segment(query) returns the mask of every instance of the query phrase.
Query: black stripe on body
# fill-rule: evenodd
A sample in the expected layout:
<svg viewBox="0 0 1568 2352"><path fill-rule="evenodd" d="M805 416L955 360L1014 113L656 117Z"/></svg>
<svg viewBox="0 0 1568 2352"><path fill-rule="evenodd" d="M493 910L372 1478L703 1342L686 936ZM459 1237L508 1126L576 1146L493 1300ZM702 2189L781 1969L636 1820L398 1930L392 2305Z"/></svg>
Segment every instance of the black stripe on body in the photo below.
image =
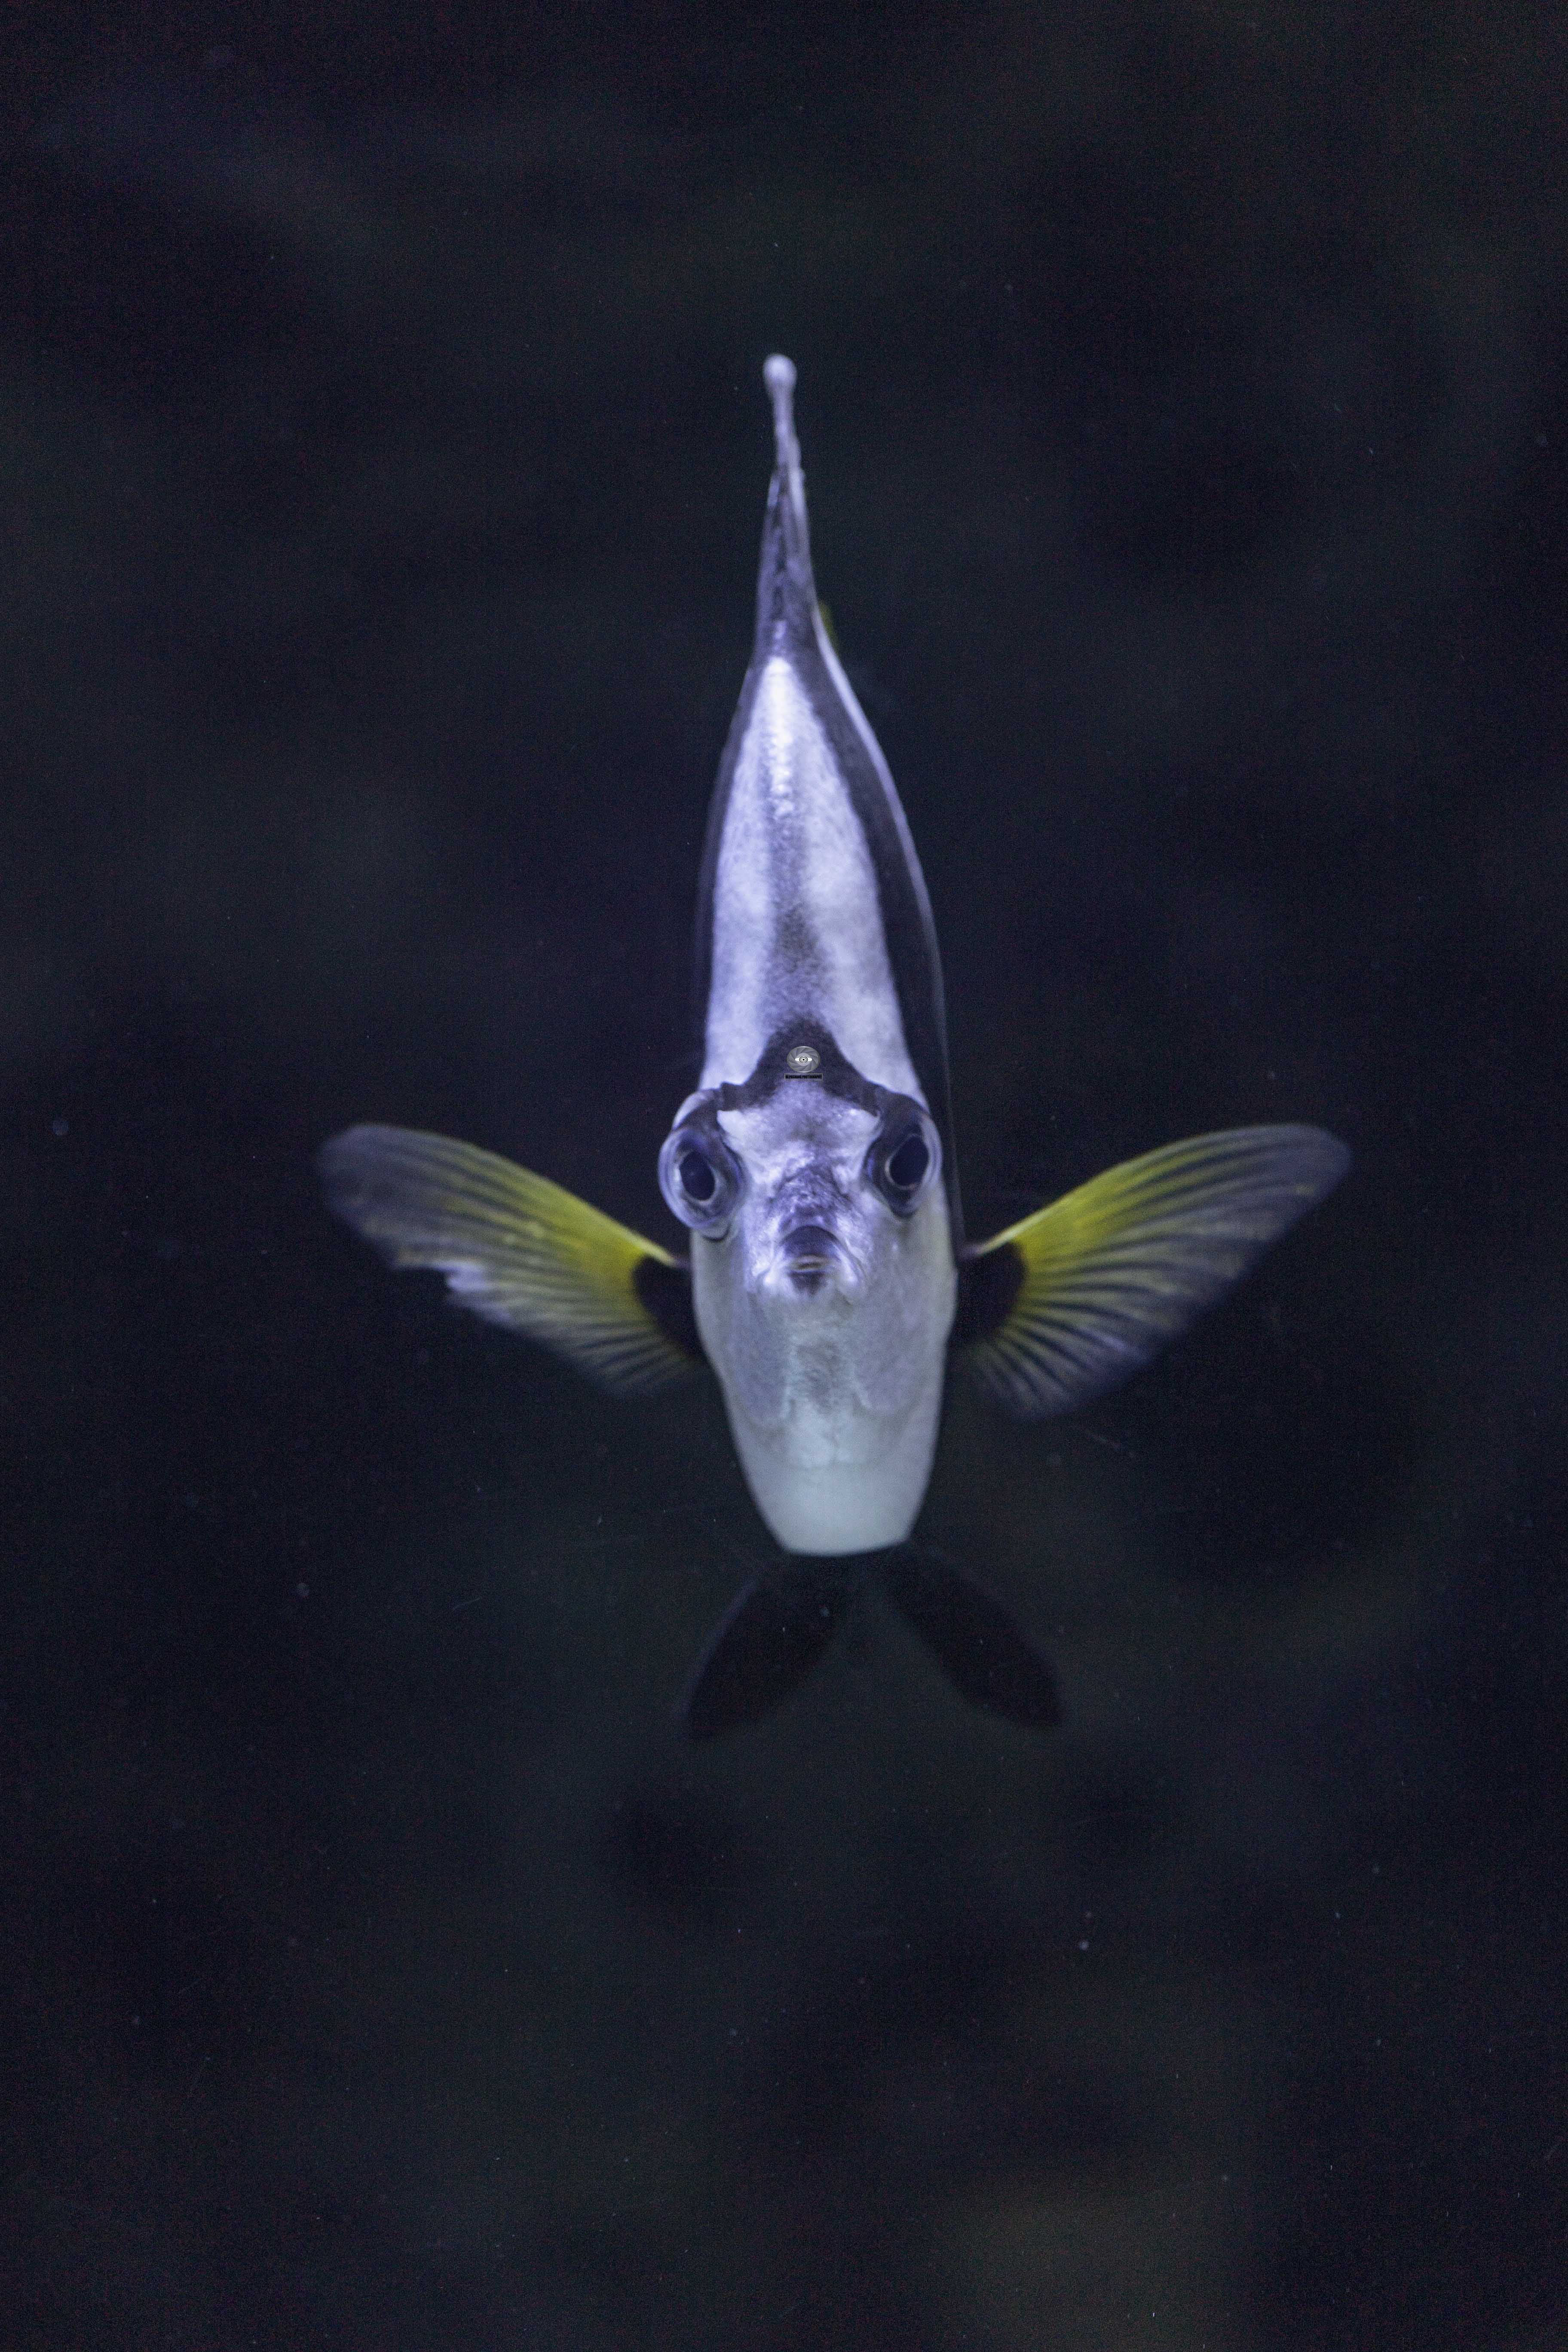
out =
<svg viewBox="0 0 1568 2352"><path fill-rule="evenodd" d="M881 1118L889 1106L908 1098L868 1079L843 1054L830 1030L816 1021L802 1018L784 1023L766 1043L752 1073L742 1084L724 1083L713 1090L713 1100L719 1112L750 1109L770 1100L779 1087L804 1082L788 1069L785 1055L800 1045L815 1050L818 1060L808 1076L827 1093Z"/></svg>

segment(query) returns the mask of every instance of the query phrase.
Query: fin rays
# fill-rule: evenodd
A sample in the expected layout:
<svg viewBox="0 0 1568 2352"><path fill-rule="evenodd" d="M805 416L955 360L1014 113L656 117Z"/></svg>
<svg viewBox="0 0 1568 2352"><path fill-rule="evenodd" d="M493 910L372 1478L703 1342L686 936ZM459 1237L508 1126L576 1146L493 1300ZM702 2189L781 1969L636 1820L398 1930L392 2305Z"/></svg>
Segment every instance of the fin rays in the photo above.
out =
<svg viewBox="0 0 1568 2352"><path fill-rule="evenodd" d="M685 1270L678 1260L554 1184L489 1151L443 1137L393 1127L358 1126L334 1138L321 1150L320 1165L332 1208L398 1267L428 1267L444 1273L453 1296L471 1311L544 1342L605 1389L622 1394L651 1393L683 1375L700 1357L690 1319Z"/></svg>
<svg viewBox="0 0 1568 2352"><path fill-rule="evenodd" d="M1306 1126L1264 1126L1191 1138L1115 1167L999 1234L972 1254L977 1289L993 1298L994 1319L963 1352L970 1370L991 1399L1019 1418L1041 1417L1079 1407L1130 1375L1231 1286L1260 1253L1331 1190L1350 1163L1346 1149L1325 1131Z"/></svg>

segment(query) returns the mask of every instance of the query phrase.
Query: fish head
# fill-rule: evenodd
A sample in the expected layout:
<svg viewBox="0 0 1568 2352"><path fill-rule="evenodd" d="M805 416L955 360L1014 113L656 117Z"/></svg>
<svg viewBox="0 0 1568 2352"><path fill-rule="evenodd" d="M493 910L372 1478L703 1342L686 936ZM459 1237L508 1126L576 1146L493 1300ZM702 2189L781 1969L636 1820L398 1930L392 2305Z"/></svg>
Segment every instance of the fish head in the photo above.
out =
<svg viewBox="0 0 1568 2352"><path fill-rule="evenodd" d="M874 1549L904 1538L924 1495L957 1286L939 1129L921 1101L863 1080L821 1029L798 1023L772 1041L750 1081L702 1090L682 1105L660 1157L660 1184L671 1211L691 1230L693 1295L699 1333L720 1380L742 1467L763 1517L786 1549L831 1555Z"/></svg>

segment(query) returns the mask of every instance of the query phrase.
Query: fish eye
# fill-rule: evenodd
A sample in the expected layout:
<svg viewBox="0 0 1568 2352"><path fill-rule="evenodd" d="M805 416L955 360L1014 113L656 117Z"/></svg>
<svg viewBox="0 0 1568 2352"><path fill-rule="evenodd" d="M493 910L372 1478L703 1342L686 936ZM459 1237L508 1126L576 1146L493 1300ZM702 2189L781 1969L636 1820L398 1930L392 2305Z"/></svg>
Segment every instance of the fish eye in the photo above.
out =
<svg viewBox="0 0 1568 2352"><path fill-rule="evenodd" d="M718 1178L711 1164L701 1151L689 1147L679 1157L676 1171L681 1189L689 1200L700 1205L710 1202L718 1188Z"/></svg>
<svg viewBox="0 0 1568 2352"><path fill-rule="evenodd" d="M740 1171L714 1123L700 1116L689 1124L679 1125L667 1139L659 1159L659 1183L668 1206L681 1223L716 1240L723 1233L742 1186Z"/></svg>
<svg viewBox="0 0 1568 2352"><path fill-rule="evenodd" d="M934 1130L924 1117L911 1115L901 1120L889 1120L888 1129L873 1145L867 1160L867 1175L896 1216L910 1215L928 1185L940 1156Z"/></svg>
<svg viewBox="0 0 1568 2352"><path fill-rule="evenodd" d="M887 1181L896 1191L910 1194L918 1188L930 1164L930 1152L922 1136L916 1130L907 1135L885 1162Z"/></svg>

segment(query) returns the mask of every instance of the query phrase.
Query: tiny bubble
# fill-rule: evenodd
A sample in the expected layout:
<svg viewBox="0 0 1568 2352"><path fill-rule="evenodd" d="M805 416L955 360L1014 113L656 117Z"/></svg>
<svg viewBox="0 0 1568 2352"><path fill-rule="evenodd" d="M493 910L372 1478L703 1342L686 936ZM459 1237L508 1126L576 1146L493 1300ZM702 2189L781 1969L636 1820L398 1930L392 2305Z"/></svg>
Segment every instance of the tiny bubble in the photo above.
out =
<svg viewBox="0 0 1568 2352"><path fill-rule="evenodd" d="M1089 1938L1085 1937L1079 1939L1078 1948L1080 1952L1087 1952L1090 1947Z"/></svg>

